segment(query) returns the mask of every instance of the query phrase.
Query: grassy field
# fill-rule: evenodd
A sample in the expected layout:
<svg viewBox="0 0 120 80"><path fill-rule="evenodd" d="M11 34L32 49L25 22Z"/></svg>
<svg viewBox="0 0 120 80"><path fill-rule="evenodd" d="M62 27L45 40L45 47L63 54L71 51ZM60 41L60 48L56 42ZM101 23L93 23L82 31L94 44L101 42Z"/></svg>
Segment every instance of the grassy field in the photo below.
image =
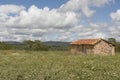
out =
<svg viewBox="0 0 120 80"><path fill-rule="evenodd" d="M107 56L89 55L73 55L68 52L60 52L55 51L43 52L22 51L0 51L0 80L120 80L120 55L118 54L114 56Z"/></svg>

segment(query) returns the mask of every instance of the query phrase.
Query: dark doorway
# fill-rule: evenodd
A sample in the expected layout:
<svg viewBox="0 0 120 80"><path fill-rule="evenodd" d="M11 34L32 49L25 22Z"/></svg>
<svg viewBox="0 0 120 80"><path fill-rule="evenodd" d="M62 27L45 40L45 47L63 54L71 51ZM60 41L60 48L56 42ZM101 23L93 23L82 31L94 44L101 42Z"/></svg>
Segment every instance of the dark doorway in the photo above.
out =
<svg viewBox="0 0 120 80"><path fill-rule="evenodd" d="M86 49L85 45L82 45L82 53L85 54L86 54Z"/></svg>

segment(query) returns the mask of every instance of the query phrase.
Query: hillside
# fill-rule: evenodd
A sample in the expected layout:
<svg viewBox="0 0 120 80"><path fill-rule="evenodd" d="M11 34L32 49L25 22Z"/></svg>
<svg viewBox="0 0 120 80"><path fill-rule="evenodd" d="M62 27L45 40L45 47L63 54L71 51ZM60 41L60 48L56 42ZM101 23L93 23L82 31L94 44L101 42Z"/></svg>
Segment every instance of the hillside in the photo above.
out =
<svg viewBox="0 0 120 80"><path fill-rule="evenodd" d="M69 46L70 42L66 42L54 41L46 41L48 42L43 42L43 44L51 46Z"/></svg>
<svg viewBox="0 0 120 80"><path fill-rule="evenodd" d="M65 47L69 46L70 42L66 42L54 41L48 41L44 42L41 42L44 44L50 46L65 46ZM24 43L23 42L11 41L6 41L6 43L14 45L23 45Z"/></svg>

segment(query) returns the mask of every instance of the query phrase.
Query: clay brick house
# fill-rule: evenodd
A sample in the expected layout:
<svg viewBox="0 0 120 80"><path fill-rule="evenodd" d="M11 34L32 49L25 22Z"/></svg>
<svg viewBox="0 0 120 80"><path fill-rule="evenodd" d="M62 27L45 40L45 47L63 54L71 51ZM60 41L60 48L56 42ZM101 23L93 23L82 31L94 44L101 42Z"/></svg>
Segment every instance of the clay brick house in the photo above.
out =
<svg viewBox="0 0 120 80"><path fill-rule="evenodd" d="M80 40L75 41L71 43L70 42L71 52L73 54L96 54L111 55L115 55L115 46L107 41L103 39L82 39Z"/></svg>

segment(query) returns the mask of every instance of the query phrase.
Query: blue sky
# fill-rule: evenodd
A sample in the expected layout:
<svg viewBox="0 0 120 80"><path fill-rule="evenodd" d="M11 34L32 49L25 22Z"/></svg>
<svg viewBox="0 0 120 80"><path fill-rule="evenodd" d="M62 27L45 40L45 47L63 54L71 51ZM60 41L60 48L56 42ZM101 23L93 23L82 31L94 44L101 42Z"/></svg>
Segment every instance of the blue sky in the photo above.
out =
<svg viewBox="0 0 120 80"><path fill-rule="evenodd" d="M7 4L22 5L26 7L27 9L32 5L34 5L38 7L39 8L49 7L51 9L55 8L59 8L62 4L64 4L69 0L51 0L53 1L49 0L0 0L0 4L3 5ZM120 8L120 1L119 0L115 0L115 1L113 4L112 2L110 3L106 6L100 7L102 8L98 8L92 7L97 10L96 11L96 12L93 18L92 19L93 22L110 22L111 20L109 15L111 12L115 12L116 10Z"/></svg>
<svg viewBox="0 0 120 80"><path fill-rule="evenodd" d="M50 8L57 8L68 1L69 0L0 0L0 4L9 4L22 5L27 7L28 8L32 5L36 5L37 7L42 8L46 6L48 6Z"/></svg>
<svg viewBox="0 0 120 80"><path fill-rule="evenodd" d="M115 2L114 3L110 3L106 6L100 7L102 8L97 8L96 11L95 17L93 19L94 22L111 22L111 19L109 14L112 12L116 12L117 9L120 9L120 0L115 0Z"/></svg>
<svg viewBox="0 0 120 80"><path fill-rule="evenodd" d="M86 38L103 38L108 39L106 38L115 37L118 41L120 38L119 33L120 27L120 23L119 25L120 19L120 0L72 0L0 0L0 39L1 41L8 40L6 41L13 40L20 41L28 39L34 40L39 39L43 41L55 40L58 41L72 41L77 39Z"/></svg>

